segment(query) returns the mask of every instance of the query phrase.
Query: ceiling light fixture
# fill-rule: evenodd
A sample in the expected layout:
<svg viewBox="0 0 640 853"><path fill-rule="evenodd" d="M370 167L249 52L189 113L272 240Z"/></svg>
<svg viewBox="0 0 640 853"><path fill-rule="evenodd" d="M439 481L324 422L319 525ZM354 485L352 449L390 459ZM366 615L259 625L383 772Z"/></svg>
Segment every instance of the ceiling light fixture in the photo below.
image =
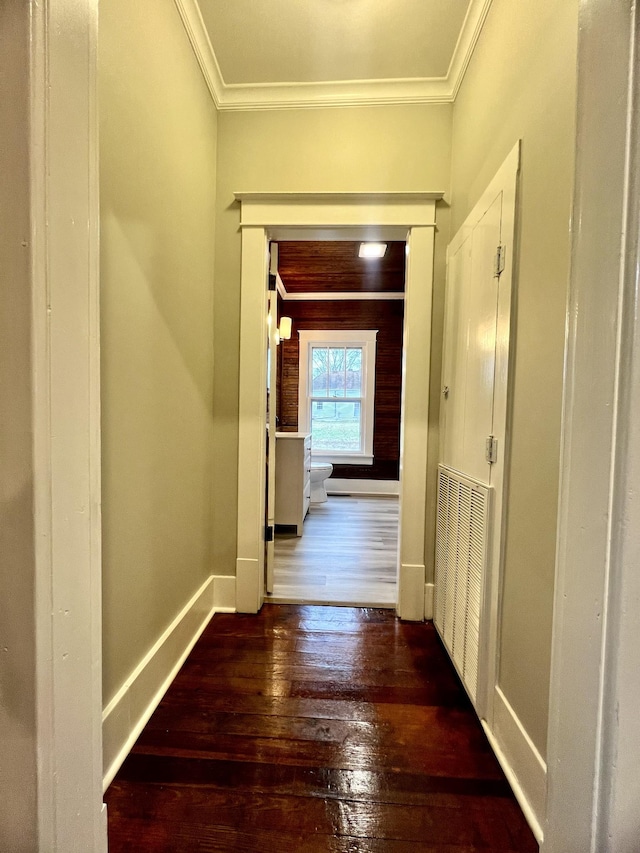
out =
<svg viewBox="0 0 640 853"><path fill-rule="evenodd" d="M387 243L361 243L359 249L359 258L383 258L387 249Z"/></svg>

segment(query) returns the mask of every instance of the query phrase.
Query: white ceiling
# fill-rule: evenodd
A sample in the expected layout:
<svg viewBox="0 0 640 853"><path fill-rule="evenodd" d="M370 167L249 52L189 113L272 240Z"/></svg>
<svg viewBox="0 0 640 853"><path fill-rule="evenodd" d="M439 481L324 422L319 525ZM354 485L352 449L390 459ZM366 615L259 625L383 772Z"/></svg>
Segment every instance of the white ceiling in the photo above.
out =
<svg viewBox="0 0 640 853"><path fill-rule="evenodd" d="M307 83L348 80L445 77L470 0L268 0L199 0L200 8L225 84Z"/></svg>
<svg viewBox="0 0 640 853"><path fill-rule="evenodd" d="M454 97L492 0L268 0L176 0L179 10L219 106L224 109L269 108L296 106L410 102L415 103L451 101Z"/></svg>

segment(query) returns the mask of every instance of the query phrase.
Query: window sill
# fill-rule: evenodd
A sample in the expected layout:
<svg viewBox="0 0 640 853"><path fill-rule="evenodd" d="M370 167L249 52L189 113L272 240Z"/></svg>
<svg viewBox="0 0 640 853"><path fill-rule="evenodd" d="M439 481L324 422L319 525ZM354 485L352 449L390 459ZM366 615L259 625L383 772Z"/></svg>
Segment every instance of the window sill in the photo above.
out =
<svg viewBox="0 0 640 853"><path fill-rule="evenodd" d="M369 466L373 465L374 459L372 455L356 455L320 454L312 452L312 462L321 463L330 463L334 465L352 465Z"/></svg>

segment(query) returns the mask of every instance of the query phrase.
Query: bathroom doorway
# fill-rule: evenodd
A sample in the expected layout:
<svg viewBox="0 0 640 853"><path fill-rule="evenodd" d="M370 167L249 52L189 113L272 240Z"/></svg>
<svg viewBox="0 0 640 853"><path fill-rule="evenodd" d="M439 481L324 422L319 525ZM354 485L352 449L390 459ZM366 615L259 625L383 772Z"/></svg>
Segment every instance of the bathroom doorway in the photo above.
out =
<svg viewBox="0 0 640 853"><path fill-rule="evenodd" d="M413 192L343 193L301 193L239 192L234 194L241 207L240 225L242 237L241 274L236 582L236 610L245 613L257 613L265 599L265 572L266 412L265 401L267 362L266 341L268 250L269 241L340 240L381 241L406 240L407 248L405 334L402 379L403 428L401 438L402 477L400 483L396 613L403 619L419 621L431 617L433 604L432 555L427 545L431 515L427 507L435 504L435 481L427 475L437 451L431 439L429 411L432 399L439 392L430 385L433 280L434 268L436 203L444 196L440 191Z"/></svg>
<svg viewBox="0 0 640 853"><path fill-rule="evenodd" d="M277 417L274 569L272 586L267 586L270 601L395 607L397 600L398 510L406 241L329 241L297 240L273 244L271 257L276 259L278 321L284 331L277 349L276 408Z"/></svg>

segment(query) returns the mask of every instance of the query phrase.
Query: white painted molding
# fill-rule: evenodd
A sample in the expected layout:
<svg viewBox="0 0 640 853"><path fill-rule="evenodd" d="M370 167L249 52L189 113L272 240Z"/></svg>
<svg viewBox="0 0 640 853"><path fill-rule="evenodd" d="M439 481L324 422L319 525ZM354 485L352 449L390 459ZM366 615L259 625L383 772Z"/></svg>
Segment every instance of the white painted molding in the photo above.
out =
<svg viewBox="0 0 640 853"><path fill-rule="evenodd" d="M243 612L257 612L264 597L264 524L266 412L263 399L266 382L266 287L268 239L279 239L283 230L316 227L330 231L366 234L374 222L382 240L401 225L406 231L408 254L405 294L411 305L405 312L403 366L403 428L401 434L401 495L399 531L399 589L401 618L423 620L424 612L426 495L429 406L429 389L423 378L429 375L431 327L431 313L436 202L440 192L370 194L356 193L247 193L235 194L241 205L242 242L238 468L237 609Z"/></svg>
<svg viewBox="0 0 640 853"><path fill-rule="evenodd" d="M400 482L397 480L380 480L335 478L331 477L325 483L327 494L334 495L350 495L373 496L378 495L391 496L395 496L399 495Z"/></svg>
<svg viewBox="0 0 640 853"><path fill-rule="evenodd" d="M368 224L364 229L360 226L324 227L313 223L309 225L301 224L295 225L273 222L272 226L271 237L280 241L319 241L323 242L334 241L369 241L374 242L389 241L405 241L407 236L407 225L402 223L398 225L388 225L384 228L372 223ZM438 193L436 200L443 197L445 193ZM432 222L431 227L437 230L436 222ZM239 201L242 194L236 193Z"/></svg>
<svg viewBox="0 0 640 853"><path fill-rule="evenodd" d="M398 600L397 613L400 619L410 621L423 621L425 617L425 578L426 568L424 564L413 565L400 563L398 578Z"/></svg>
<svg viewBox="0 0 640 853"><path fill-rule="evenodd" d="M326 191L302 193L298 192L262 192L240 191L234 192L234 199L245 203L244 211L256 211L256 206L265 203L275 206L279 209L283 207L287 208L294 203L299 211L301 203L308 207L316 203L323 205L329 204L357 206L364 203L371 204L378 202L386 205L395 204L422 204L427 201L435 201L443 198L445 191L432 191L412 190L408 191L359 192L338 192ZM330 226L335 220L335 210L332 215L325 212L321 223ZM241 224L257 224L252 218L244 216ZM435 224L435 219L429 218L416 224ZM298 217L292 224L305 225ZM362 225L358 218L354 224ZM245 204L250 202L252 206Z"/></svg>
<svg viewBox="0 0 640 853"><path fill-rule="evenodd" d="M262 605L264 585L264 560L238 557L236 561L236 610L240 613L257 613ZM260 537L258 541L262 543L264 539Z"/></svg>
<svg viewBox="0 0 640 853"><path fill-rule="evenodd" d="M307 292L289 293L283 286L284 294L280 293L285 301L377 301L404 300L404 292L371 292L364 291L342 292Z"/></svg>
<svg viewBox="0 0 640 853"><path fill-rule="evenodd" d="M570 281L568 299L558 529L547 754L549 773L544 853L633 853L639 848L638 802L640 798L640 732L638 667L640 658L639 582L640 526L638 495L640 491L640 399L640 334L638 299L640 192L640 146L638 4L592 0L579 4L576 151Z"/></svg>
<svg viewBox="0 0 640 853"><path fill-rule="evenodd" d="M424 590L424 619L427 621L432 621L434 614L434 583L426 583Z"/></svg>
<svg viewBox="0 0 640 853"><path fill-rule="evenodd" d="M247 84L229 84L225 83L199 8L197 0L175 0L182 21L216 106L221 110L269 110L299 108L348 107L367 105L451 103L455 98L469 63L492 0L472 0L464 20L446 77L339 81L332 82Z"/></svg>
<svg viewBox="0 0 640 853"><path fill-rule="evenodd" d="M490 743L501 765L534 835L539 844L543 839L542 826L544 822L546 802L546 789L547 769L546 764L500 687L496 687L493 704L494 712L494 722L492 730L483 719L482 723Z"/></svg>
<svg viewBox="0 0 640 853"><path fill-rule="evenodd" d="M427 557L425 540L426 500L428 477L428 452L430 439L429 420L429 383L424 379L430 375L432 294L434 245L435 234L432 228L417 227L411 229L407 242L406 305L404 316L403 377L401 425L399 540L398 615L403 619L424 620L424 589Z"/></svg>
<svg viewBox="0 0 640 853"><path fill-rule="evenodd" d="M24 253L30 254L32 303L31 329L34 480L24 487L33 488L35 645L33 661L36 699L37 790L21 791L24 802L36 800L38 849L74 853L106 851L107 841L102 800L101 685L101 548L99 198L97 92L98 1L34 0L23 5L31 20L30 60L20 74L29 75L30 127L25 130L30 175L30 234L24 233ZM28 720L24 731L32 735Z"/></svg>
<svg viewBox="0 0 640 853"><path fill-rule="evenodd" d="M240 339L238 449L237 545L236 556L236 606L239 612L258 613L264 596L266 472L266 419L265 390L267 386L268 292L266 285L269 267L268 239L264 227L252 227L243 229L242 236Z"/></svg>
<svg viewBox="0 0 640 853"><path fill-rule="evenodd" d="M216 107L221 110L221 96L225 87L218 63L203 20L197 0L175 0L176 6L208 88Z"/></svg>
<svg viewBox="0 0 640 853"><path fill-rule="evenodd" d="M445 77L437 78L338 81L334 82L264 84L246 85L225 85L221 93L220 110L266 110L338 107L350 107L368 105L450 103L452 99L452 85Z"/></svg>
<svg viewBox="0 0 640 853"><path fill-rule="evenodd" d="M449 67L447 77L451 94L450 100L454 102L462 83L491 5L492 0L471 0Z"/></svg>
<svg viewBox="0 0 640 853"><path fill-rule="evenodd" d="M188 655L216 611L214 601L217 591L222 600L227 600L229 578L210 576L183 608L136 667L103 711L103 733L104 767L103 790L107 789L141 732L173 681Z"/></svg>
<svg viewBox="0 0 640 853"><path fill-rule="evenodd" d="M285 300L290 297L289 296L279 273L276 270L276 288L278 293L284 301ZM277 247L277 242L272 245Z"/></svg>

